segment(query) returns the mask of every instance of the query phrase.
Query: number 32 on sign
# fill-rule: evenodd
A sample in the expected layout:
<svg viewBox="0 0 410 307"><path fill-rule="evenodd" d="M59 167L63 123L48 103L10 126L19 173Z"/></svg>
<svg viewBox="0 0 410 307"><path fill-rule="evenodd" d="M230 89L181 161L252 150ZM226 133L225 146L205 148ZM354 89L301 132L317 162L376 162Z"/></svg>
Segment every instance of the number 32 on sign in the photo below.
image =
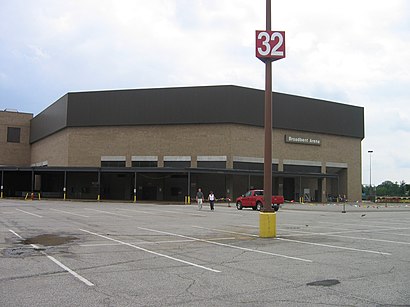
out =
<svg viewBox="0 0 410 307"><path fill-rule="evenodd" d="M274 61L279 60L285 58L285 31L270 31L262 30L264 31L256 30L256 57L260 59L260 60L264 62L269 61Z"/></svg>

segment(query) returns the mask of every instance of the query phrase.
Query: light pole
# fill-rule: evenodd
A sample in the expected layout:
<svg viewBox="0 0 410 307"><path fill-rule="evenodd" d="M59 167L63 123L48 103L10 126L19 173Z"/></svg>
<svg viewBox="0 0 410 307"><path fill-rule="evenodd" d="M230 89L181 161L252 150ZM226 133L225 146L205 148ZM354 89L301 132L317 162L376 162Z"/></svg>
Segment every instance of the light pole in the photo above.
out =
<svg viewBox="0 0 410 307"><path fill-rule="evenodd" d="M371 169L372 165L372 156L373 150L368 150L369 155L370 159L370 168L369 173L370 177L369 175L370 179L370 185L369 194L371 200L372 196L371 198L372 195L372 180L371 182L372 170L371 172L372 168Z"/></svg>

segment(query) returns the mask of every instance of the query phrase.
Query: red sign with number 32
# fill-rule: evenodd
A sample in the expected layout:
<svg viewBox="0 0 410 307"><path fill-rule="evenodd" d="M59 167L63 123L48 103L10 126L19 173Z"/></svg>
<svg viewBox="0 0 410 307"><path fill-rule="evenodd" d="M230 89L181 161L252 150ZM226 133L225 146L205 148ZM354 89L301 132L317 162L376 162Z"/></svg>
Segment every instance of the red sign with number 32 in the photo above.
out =
<svg viewBox="0 0 410 307"><path fill-rule="evenodd" d="M285 58L285 31L276 31L256 30L256 57L264 62L268 60L274 61Z"/></svg>

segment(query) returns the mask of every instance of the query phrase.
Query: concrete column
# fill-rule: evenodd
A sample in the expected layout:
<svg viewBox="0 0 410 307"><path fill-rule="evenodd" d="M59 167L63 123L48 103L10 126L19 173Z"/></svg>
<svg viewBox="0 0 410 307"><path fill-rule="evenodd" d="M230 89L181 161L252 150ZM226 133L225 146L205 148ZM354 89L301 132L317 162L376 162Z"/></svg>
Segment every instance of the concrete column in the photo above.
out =
<svg viewBox="0 0 410 307"><path fill-rule="evenodd" d="M191 168L197 168L197 156L192 156L191 161Z"/></svg>
<svg viewBox="0 0 410 307"><path fill-rule="evenodd" d="M233 185L233 175L231 174L227 174L229 175L225 175L226 181L226 197L227 197L233 200L234 191L233 190L234 186Z"/></svg>
<svg viewBox="0 0 410 307"><path fill-rule="evenodd" d="M284 170L284 168L283 159L279 159L278 167L278 171L281 172L285 171Z"/></svg>
<svg viewBox="0 0 410 307"><path fill-rule="evenodd" d="M226 168L231 169L233 169L233 157L234 156L231 155L227 156L226 167Z"/></svg>
<svg viewBox="0 0 410 307"><path fill-rule="evenodd" d="M277 177L278 185L278 195L283 195L284 185L283 181L283 177L279 177L278 179Z"/></svg>
<svg viewBox="0 0 410 307"><path fill-rule="evenodd" d="M127 167L131 167L132 165L131 156L130 155L126 155L126 164L125 162L126 166Z"/></svg>
<svg viewBox="0 0 410 307"><path fill-rule="evenodd" d="M158 156L158 167L164 167L164 157L165 156L162 155Z"/></svg>
<svg viewBox="0 0 410 307"><path fill-rule="evenodd" d="M327 178L322 178L321 185L321 190L322 190L319 201L322 202L327 202ZM327 173L326 164L325 162L322 162L321 171L322 174L326 174Z"/></svg>

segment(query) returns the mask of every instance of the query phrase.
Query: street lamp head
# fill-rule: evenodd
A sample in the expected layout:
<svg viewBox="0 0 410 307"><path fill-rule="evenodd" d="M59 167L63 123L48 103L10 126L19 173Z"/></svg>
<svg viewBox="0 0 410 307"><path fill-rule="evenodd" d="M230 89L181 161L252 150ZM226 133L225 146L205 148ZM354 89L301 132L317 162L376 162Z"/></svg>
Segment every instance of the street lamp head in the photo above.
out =
<svg viewBox="0 0 410 307"><path fill-rule="evenodd" d="M368 153L373 153L373 150L368 150Z"/></svg>

